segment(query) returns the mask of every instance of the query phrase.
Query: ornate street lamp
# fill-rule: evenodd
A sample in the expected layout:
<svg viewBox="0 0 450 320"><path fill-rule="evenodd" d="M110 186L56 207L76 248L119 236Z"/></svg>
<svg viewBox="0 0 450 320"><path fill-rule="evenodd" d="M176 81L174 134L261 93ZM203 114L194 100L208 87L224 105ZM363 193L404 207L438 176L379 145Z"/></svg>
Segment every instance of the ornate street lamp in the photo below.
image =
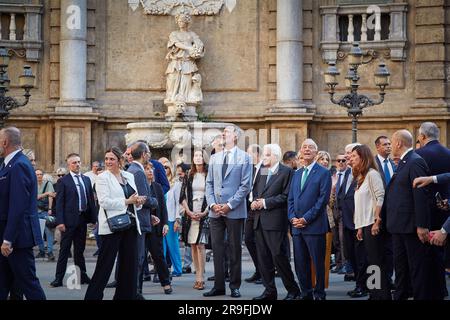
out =
<svg viewBox="0 0 450 320"><path fill-rule="evenodd" d="M7 70L9 63L9 59L8 50L2 47L0 49L0 128L4 127L5 122L9 115L9 111L16 108L24 106L28 103L31 95L30 91L34 86L34 81L35 77L32 73L30 66L25 65L24 67L23 74L19 77L20 85L25 91L24 98L26 99L22 102L20 102L14 98L6 96L6 94L9 90L10 85L10 81L8 77Z"/></svg>
<svg viewBox="0 0 450 320"><path fill-rule="evenodd" d="M378 100L373 100L366 96L358 94L359 81L358 68L361 64L369 63L372 59L368 61L363 62L363 53L358 43L354 43L348 57L350 67L345 78L345 85L351 92L342 97L337 99L334 97L335 93L335 88L338 83L336 78L340 74L334 62L330 62L327 70L324 75L325 82L329 88L330 99L332 103L339 105L346 108L349 116L352 117L352 141L353 143L357 142L357 129L358 117L362 115L363 108L383 103L385 94L385 89L389 84L390 73L384 63L380 63L376 72L375 73L375 83L380 89Z"/></svg>

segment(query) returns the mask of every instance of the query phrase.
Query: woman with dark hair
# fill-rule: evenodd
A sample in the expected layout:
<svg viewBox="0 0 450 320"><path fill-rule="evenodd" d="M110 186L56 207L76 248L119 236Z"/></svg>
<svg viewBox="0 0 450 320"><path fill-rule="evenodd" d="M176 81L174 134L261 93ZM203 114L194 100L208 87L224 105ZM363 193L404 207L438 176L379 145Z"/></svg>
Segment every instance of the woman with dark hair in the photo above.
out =
<svg viewBox="0 0 450 320"><path fill-rule="evenodd" d="M373 155L370 149L367 145L359 145L353 148L351 156L351 160L353 164L353 177L357 184L354 196L355 202L354 221L357 232L357 239L360 241L364 240L364 246L366 250L368 266L377 266L381 277L380 288L376 289L370 289L370 300L391 300L390 287L386 270L384 234L381 228L381 211L384 200L385 193L382 179L377 169Z"/></svg>
<svg viewBox="0 0 450 320"><path fill-rule="evenodd" d="M206 153L202 150L195 150L193 157L192 167L185 179L181 190L180 201L184 209L186 217L186 222L182 229L183 239L186 244L191 246L193 262L194 262L196 278L193 288L199 290L204 290L204 273L206 258L205 244L208 238L204 231L205 224L208 218L208 208L205 194L206 186L206 178L208 170L206 163Z"/></svg>
<svg viewBox="0 0 450 320"><path fill-rule="evenodd" d="M106 170L97 177L96 184L96 189L99 206L98 222L99 234L103 238L95 270L85 296L85 300L103 300L103 293L112 271L117 255L118 259L117 267L118 269L116 289L113 300L133 300L137 298L137 284L138 262L137 239L140 230L139 221L136 217L137 212L145 201L147 197L138 195L133 175L123 170L121 161L123 152L116 147L111 147L105 153L105 164ZM128 229L116 232L111 232L107 219L125 213L130 214L131 225Z"/></svg>

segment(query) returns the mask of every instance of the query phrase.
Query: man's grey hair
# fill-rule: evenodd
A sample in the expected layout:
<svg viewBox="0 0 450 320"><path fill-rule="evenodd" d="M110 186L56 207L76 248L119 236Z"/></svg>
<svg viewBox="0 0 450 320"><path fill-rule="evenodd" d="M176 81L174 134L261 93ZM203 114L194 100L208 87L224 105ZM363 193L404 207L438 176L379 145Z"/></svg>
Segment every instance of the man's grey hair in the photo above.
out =
<svg viewBox="0 0 450 320"><path fill-rule="evenodd" d="M346 145L345 150L345 152L352 151L354 147L355 148L357 146L361 145L361 143L353 143Z"/></svg>
<svg viewBox="0 0 450 320"><path fill-rule="evenodd" d="M303 147L304 144L309 144L315 146L315 150L318 151L318 146L314 140L309 138L308 138L304 140L301 146Z"/></svg>
<svg viewBox="0 0 450 320"><path fill-rule="evenodd" d="M239 140L243 133L243 132L238 126L234 125L230 125L225 128L232 128L236 135L236 139Z"/></svg>
<svg viewBox="0 0 450 320"><path fill-rule="evenodd" d="M419 134L421 134L425 136L427 138L431 140L438 140L440 135L440 131L438 127L435 123L431 122L426 122L422 123L419 129Z"/></svg>
<svg viewBox="0 0 450 320"><path fill-rule="evenodd" d="M10 145L14 147L20 147L22 143L21 142L21 133L19 129L15 127L8 127L1 130L7 139Z"/></svg>
<svg viewBox="0 0 450 320"><path fill-rule="evenodd" d="M282 160L282 152L280 146L277 144L267 144L262 148L266 149L266 148L271 150L271 154L275 156L278 162Z"/></svg>

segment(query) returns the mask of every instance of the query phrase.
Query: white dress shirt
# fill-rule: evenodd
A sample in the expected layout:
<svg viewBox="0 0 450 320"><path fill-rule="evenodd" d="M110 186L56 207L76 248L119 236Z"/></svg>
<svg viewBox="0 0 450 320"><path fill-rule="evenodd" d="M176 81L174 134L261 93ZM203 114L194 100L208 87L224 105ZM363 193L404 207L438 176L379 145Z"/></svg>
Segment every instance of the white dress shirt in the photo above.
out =
<svg viewBox="0 0 450 320"><path fill-rule="evenodd" d="M392 165L389 158L383 158L381 155L377 154L378 159L380 162L381 166L380 170L382 170L384 174L384 160L387 159L387 164L390 176L391 177L393 176L394 172Z"/></svg>
<svg viewBox="0 0 450 320"><path fill-rule="evenodd" d="M77 190L79 198L79 209L80 213L82 211L81 202L81 190L79 185L78 180L76 177L77 174L71 171L70 170L70 175L71 175L74 182L77 188ZM82 173L78 174L79 178L80 181L83 186L85 194L86 204L87 206L87 190L81 175L81 174Z"/></svg>
<svg viewBox="0 0 450 320"><path fill-rule="evenodd" d="M279 162L276 163L276 164L269 169L268 170L268 174L270 171L271 175L272 176L273 176L276 171L277 171L279 166ZM263 205L264 209L267 209L265 201L265 199L263 199ZM270 178L272 179L272 177Z"/></svg>

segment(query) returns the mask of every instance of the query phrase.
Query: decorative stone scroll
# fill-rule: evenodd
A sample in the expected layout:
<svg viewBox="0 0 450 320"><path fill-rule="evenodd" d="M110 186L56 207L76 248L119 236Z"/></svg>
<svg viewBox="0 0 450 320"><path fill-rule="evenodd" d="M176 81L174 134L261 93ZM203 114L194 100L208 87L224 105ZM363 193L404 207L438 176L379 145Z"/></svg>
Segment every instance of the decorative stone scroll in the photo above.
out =
<svg viewBox="0 0 450 320"><path fill-rule="evenodd" d="M175 15L181 12L187 13L191 15L217 15L220 11L224 4L229 12L232 12L236 5L236 0L128 0L128 4L133 11L137 9L140 3L144 9L144 13L150 15Z"/></svg>

